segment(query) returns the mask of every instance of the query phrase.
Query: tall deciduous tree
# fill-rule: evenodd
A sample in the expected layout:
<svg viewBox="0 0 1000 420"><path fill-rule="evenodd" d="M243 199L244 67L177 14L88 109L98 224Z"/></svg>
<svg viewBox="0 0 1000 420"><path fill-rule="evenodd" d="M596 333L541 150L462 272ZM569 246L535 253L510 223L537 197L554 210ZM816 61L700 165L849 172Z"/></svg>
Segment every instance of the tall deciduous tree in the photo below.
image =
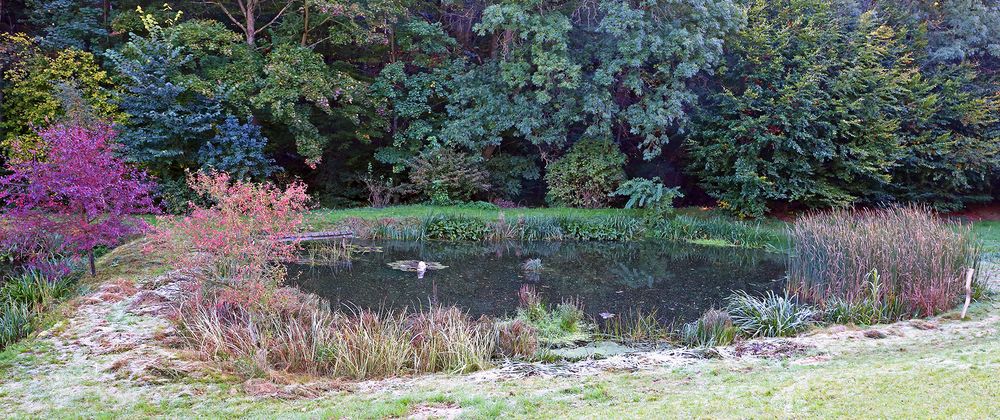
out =
<svg viewBox="0 0 1000 420"><path fill-rule="evenodd" d="M8 164L6 169L10 174L0 178L0 201L6 204L1 216L6 230L4 240L14 244L38 242L36 236L56 236L66 250L88 253L91 274L95 274L94 247L116 245L123 237L141 231L145 226L143 221L133 215L155 213L159 210L154 204L152 194L154 186L145 173L130 166L116 155L115 132L107 122L86 125L57 124L38 133L47 146L44 159L38 157Z"/></svg>
<svg viewBox="0 0 1000 420"><path fill-rule="evenodd" d="M275 23L297 1L293 0L207 0L206 3L212 4L218 7L229 20L243 32L246 43L251 46L255 46L257 35ZM270 11L268 7L274 7L276 11Z"/></svg>

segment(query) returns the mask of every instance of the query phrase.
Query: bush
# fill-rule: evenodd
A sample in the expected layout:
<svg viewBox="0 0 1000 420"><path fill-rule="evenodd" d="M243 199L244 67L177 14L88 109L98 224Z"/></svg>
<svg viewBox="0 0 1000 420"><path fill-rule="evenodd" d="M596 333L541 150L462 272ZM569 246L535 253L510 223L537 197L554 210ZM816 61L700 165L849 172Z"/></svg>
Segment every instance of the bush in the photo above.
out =
<svg viewBox="0 0 1000 420"><path fill-rule="evenodd" d="M635 208L644 209L652 219L658 220L673 212L673 200L683 196L678 187L666 188L659 179L634 178L622 183L610 196L628 197L625 207L629 209Z"/></svg>
<svg viewBox="0 0 1000 420"><path fill-rule="evenodd" d="M213 204L208 208L192 204L191 215L178 219L174 218L162 219L155 229L153 245L166 249L182 259L181 264L204 263L211 271L210 275L214 281L243 287L247 282L282 282L284 268L279 262L292 259L299 243L292 238L298 231L308 199L304 184L296 182L283 189L269 183L256 183L238 180L233 181L226 173L199 173L189 176L188 183L193 190L209 198Z"/></svg>
<svg viewBox="0 0 1000 420"><path fill-rule="evenodd" d="M410 168L410 179L415 189L422 193L433 205L447 205L469 201L473 195L489 189L489 175L475 159L464 153L451 148L440 148L422 154L413 161Z"/></svg>
<svg viewBox="0 0 1000 420"><path fill-rule="evenodd" d="M945 221L924 207L891 207L871 210L837 210L807 215L796 221L789 230L792 246L788 267L789 291L804 300L825 307L833 305L858 307L875 304L894 306L898 303L906 314L928 316L950 309L956 304L964 289L964 271L978 266L979 244L972 238L970 227L955 222ZM878 272L877 290L872 292L872 272Z"/></svg>
<svg viewBox="0 0 1000 420"><path fill-rule="evenodd" d="M609 194L613 192L625 178L624 166L627 158L613 142L607 140L583 139L574 144L566 155L548 166L545 178L549 188L547 198L550 203L574 207L595 208L606 207L610 200Z"/></svg>
<svg viewBox="0 0 1000 420"><path fill-rule="evenodd" d="M752 337L780 337L791 336L804 330L815 324L814 317L815 313L811 308L797 303L787 296L781 296L771 292L762 297L751 296L744 291L736 291L728 300L727 310L731 317L733 324L745 335Z"/></svg>
<svg viewBox="0 0 1000 420"><path fill-rule="evenodd" d="M685 325L681 332L681 338L685 345L693 347L706 347L725 346L733 342L739 330L734 325L733 320L727 312L714 309L710 309L703 314L699 319L692 323Z"/></svg>

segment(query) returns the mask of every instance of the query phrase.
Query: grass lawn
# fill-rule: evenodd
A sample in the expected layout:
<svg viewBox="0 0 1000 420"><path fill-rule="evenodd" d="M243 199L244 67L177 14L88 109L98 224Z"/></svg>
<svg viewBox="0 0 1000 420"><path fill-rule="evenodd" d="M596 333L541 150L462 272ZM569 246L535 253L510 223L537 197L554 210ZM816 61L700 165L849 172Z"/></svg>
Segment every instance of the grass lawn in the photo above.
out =
<svg viewBox="0 0 1000 420"><path fill-rule="evenodd" d="M245 395L239 383L218 379L175 378L163 384L135 385L123 380L97 381L85 373L55 366L39 366L53 361L43 354L51 349L29 344L18 345L24 356L3 355L4 362L18 362L0 389L0 404L9 418L37 416L40 405L46 405L45 416L66 417L85 415L98 418L158 416L181 417L220 417L377 418L400 417L429 411L438 415L457 414L462 418L660 418L665 417L730 418L881 417L898 418L994 418L1000 415L1000 342L997 335L997 303L978 305L978 324L961 332L954 329L919 336L893 337L881 340L849 340L790 359L694 359L688 364L637 371L605 371L596 375L486 379L457 375L436 375L357 384L313 398L283 399Z"/></svg>

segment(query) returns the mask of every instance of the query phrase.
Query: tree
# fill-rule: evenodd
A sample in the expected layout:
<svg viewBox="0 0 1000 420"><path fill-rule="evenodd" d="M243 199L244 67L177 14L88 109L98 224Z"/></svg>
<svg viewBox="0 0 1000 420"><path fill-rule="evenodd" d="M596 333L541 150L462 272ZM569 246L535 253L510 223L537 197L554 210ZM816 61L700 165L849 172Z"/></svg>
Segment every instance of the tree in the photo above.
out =
<svg viewBox="0 0 1000 420"><path fill-rule="evenodd" d="M734 37L728 45L731 62L722 76L719 91L705 102L689 144L691 172L698 176L702 185L723 207L743 216L763 216L770 201L787 201L817 207L845 205L885 191L891 179L890 172L900 154L898 107L916 70L911 57L900 53L895 31L868 12L852 25L840 21L828 5L802 0L768 2L761 0L751 3L748 28Z"/></svg>
<svg viewBox="0 0 1000 420"><path fill-rule="evenodd" d="M29 21L37 27L42 28L43 35L40 42L46 48L56 50L71 48L86 51L101 51L101 46L108 35L107 27L108 21L107 0L27 0L26 5L29 10Z"/></svg>
<svg viewBox="0 0 1000 420"><path fill-rule="evenodd" d="M33 129L52 123L65 113L59 94L61 84L79 91L82 98L98 117L122 122L125 118L112 99L114 87L110 76L98 66L94 56L90 53L71 48L59 51L49 57L29 48L20 59L12 64L2 76L8 84L4 89L2 107L4 117L0 122L3 137L0 142L10 157L15 158L32 155L42 148Z"/></svg>
<svg viewBox="0 0 1000 420"><path fill-rule="evenodd" d="M206 3L213 4L217 6L229 20L243 32L246 43L251 46L255 46L257 34L271 26L296 2L292 0L207 0ZM271 14L270 19L261 26L259 21L267 13L266 6L276 4L279 9Z"/></svg>
<svg viewBox="0 0 1000 420"><path fill-rule="evenodd" d="M144 222L133 215L157 213L152 194L155 186L144 173L127 164L116 155L115 132L110 124L101 122L89 125L57 124L38 133L47 146L44 160L36 157L21 161L9 162L6 167L9 174L0 178L0 202L6 203L1 216L8 232L4 239L15 244L38 242L37 236L57 236L63 249L88 254L91 274L95 274L94 247L116 245L123 237L142 231L145 227Z"/></svg>

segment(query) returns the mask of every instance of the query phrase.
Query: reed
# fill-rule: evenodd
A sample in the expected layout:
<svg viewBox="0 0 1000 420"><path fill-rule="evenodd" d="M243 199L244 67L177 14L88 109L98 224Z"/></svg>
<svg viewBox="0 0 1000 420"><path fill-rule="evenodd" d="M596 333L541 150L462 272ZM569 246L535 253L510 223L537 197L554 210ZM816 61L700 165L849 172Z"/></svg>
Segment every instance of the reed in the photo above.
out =
<svg viewBox="0 0 1000 420"><path fill-rule="evenodd" d="M900 306L907 316L928 316L953 308L964 289L963 274L966 269L979 267L979 245L972 235L970 226L944 219L927 208L919 206L896 206L879 209L846 209L810 214L796 221L789 229L792 246L788 264L788 285L790 294L823 307L864 307L878 302ZM879 281L873 286L871 276L875 271Z"/></svg>
<svg viewBox="0 0 1000 420"><path fill-rule="evenodd" d="M710 309L703 314L699 319L692 323L684 325L681 331L681 338L684 344L691 347L712 347L730 345L735 339L739 330L734 326L733 319L727 312L715 309Z"/></svg>

